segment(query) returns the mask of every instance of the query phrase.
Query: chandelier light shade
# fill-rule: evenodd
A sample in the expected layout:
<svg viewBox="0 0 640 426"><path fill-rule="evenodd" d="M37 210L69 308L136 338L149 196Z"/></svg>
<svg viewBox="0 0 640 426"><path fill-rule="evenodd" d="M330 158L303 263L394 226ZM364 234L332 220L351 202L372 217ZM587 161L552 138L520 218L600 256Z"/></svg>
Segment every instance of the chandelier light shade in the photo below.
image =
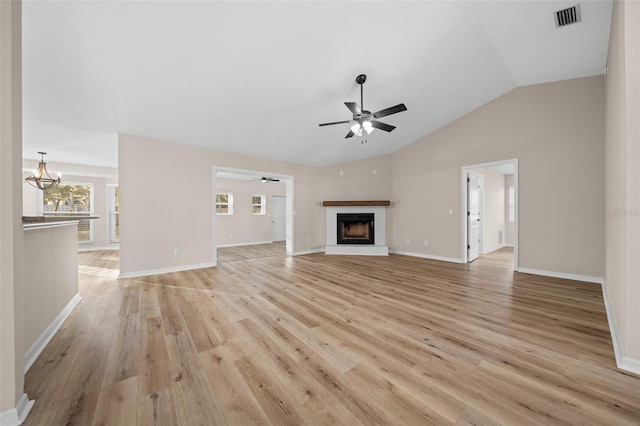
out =
<svg viewBox="0 0 640 426"><path fill-rule="evenodd" d="M41 190L44 190L60 183L60 178L59 176L55 179L50 175L46 167L46 163L44 162L44 158L45 152L38 152L41 156L41 161L40 161L37 169L34 174L26 178L24 182L27 182L33 186Z"/></svg>

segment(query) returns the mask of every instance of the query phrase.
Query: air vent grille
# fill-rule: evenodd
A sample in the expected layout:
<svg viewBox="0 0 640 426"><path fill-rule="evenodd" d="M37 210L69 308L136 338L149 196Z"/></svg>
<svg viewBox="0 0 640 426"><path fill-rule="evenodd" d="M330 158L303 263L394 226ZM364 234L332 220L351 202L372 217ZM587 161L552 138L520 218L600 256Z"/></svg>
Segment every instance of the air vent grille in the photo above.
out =
<svg viewBox="0 0 640 426"><path fill-rule="evenodd" d="M572 24L577 23L581 21L580 12L580 5L578 4L569 8L558 11L555 12L555 19L556 27L559 28Z"/></svg>

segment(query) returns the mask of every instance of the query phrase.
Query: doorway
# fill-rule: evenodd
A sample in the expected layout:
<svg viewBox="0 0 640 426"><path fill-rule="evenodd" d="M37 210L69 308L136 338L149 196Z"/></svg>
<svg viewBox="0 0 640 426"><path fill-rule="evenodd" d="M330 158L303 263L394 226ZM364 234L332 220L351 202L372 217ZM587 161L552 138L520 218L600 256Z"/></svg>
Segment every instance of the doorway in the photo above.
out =
<svg viewBox="0 0 640 426"><path fill-rule="evenodd" d="M518 159L507 160L471 165L462 167L461 185L462 191L462 233L461 258L463 263L472 262L482 255L501 250L508 253L513 252L513 269L517 271L518 265Z"/></svg>
<svg viewBox="0 0 640 426"><path fill-rule="evenodd" d="M245 247L256 253L265 252L265 248L273 249L283 247L283 254L292 255L294 250L293 243L293 199L294 195L293 184L293 176L260 171L219 167L213 166L213 188L212 201L215 205L213 219L213 233L214 263L218 264L218 248ZM281 195L276 201L276 219L278 227L277 240L272 239L274 230L272 224L273 205L274 199L271 195ZM220 186L230 185L231 182L239 182L240 186L237 194ZM272 191L272 186L285 188ZM249 210L243 213L240 209Z"/></svg>

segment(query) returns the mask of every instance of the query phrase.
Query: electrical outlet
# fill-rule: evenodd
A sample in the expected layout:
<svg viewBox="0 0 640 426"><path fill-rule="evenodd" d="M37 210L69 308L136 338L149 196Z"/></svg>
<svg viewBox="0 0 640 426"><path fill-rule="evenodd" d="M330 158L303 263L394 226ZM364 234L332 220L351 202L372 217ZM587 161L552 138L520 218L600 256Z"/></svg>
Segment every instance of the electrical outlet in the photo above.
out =
<svg viewBox="0 0 640 426"><path fill-rule="evenodd" d="M428 240L424 240L424 246L428 246Z"/></svg>
<svg viewBox="0 0 640 426"><path fill-rule="evenodd" d="M408 238L406 238L406 244L410 244L410 239Z"/></svg>
<svg viewBox="0 0 640 426"><path fill-rule="evenodd" d="M449 209L449 215L453 215L453 211L454 213L453 209Z"/></svg>
<svg viewBox="0 0 640 426"><path fill-rule="evenodd" d="M180 255L180 249L178 248L174 248L174 255L176 256Z"/></svg>
<svg viewBox="0 0 640 426"><path fill-rule="evenodd" d="M375 170L372 170L372 174L375 175L377 175L377 170L373 169Z"/></svg>

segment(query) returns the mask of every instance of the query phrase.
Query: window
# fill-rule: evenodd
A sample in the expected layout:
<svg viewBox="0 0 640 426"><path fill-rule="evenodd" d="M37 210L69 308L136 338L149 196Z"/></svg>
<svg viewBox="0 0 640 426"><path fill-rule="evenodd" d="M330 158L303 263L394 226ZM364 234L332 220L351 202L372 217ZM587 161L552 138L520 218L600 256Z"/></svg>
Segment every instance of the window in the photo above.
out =
<svg viewBox="0 0 640 426"><path fill-rule="evenodd" d="M116 185L107 185L108 195L109 221L109 242L119 242L119 187Z"/></svg>
<svg viewBox="0 0 640 426"><path fill-rule="evenodd" d="M233 215L233 193L225 192L217 192L216 195L216 214L223 215Z"/></svg>
<svg viewBox="0 0 640 426"><path fill-rule="evenodd" d="M47 216L64 215L89 215L93 213L93 184L84 184L76 183L74 184L61 184L48 188L43 191L39 192L42 197L42 213ZM78 242L88 243L93 242L93 228L91 220L80 220L78 224Z"/></svg>
<svg viewBox="0 0 640 426"><path fill-rule="evenodd" d="M255 215L265 215L266 213L266 196L263 194L254 195L256 194L252 195L252 213Z"/></svg>
<svg viewBox="0 0 640 426"><path fill-rule="evenodd" d="M509 186L508 189L508 206L509 210L508 217L508 222L510 223L514 223L515 215L515 193L514 186Z"/></svg>

